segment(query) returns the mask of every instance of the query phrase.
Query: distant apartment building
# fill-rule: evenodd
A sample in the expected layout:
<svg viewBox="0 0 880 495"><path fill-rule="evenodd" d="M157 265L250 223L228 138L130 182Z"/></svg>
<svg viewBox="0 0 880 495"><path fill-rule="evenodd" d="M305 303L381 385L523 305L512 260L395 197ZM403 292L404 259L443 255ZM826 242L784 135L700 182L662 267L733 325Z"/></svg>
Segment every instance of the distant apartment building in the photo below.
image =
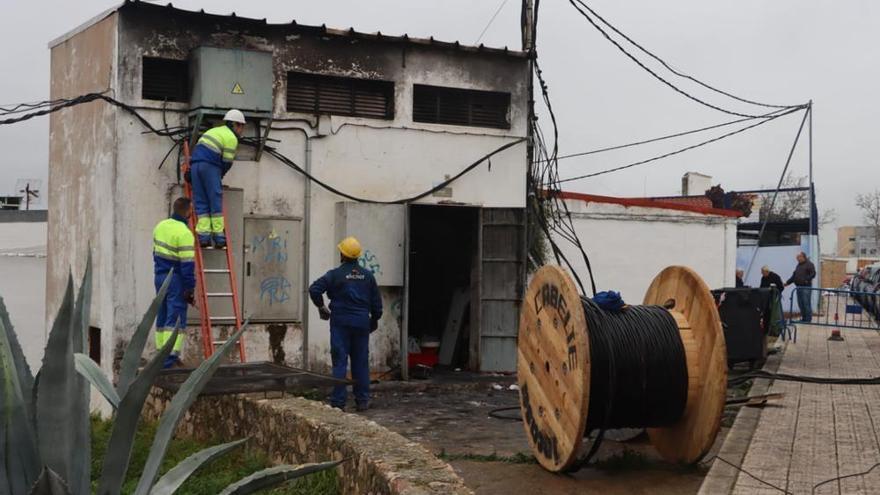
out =
<svg viewBox="0 0 880 495"><path fill-rule="evenodd" d="M837 229L837 255L845 257L853 256L862 257L868 256L873 257L880 255L880 239L875 228L868 226L842 226Z"/></svg>

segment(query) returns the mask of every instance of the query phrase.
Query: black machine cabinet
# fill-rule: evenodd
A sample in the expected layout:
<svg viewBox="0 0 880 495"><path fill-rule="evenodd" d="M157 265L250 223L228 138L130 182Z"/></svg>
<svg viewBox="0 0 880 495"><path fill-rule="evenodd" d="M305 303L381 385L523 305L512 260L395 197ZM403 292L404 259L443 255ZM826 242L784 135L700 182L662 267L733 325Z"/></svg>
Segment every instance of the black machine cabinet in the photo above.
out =
<svg viewBox="0 0 880 495"><path fill-rule="evenodd" d="M768 328L774 289L764 288L725 288L711 291L717 303L725 337L727 350L728 366L732 366L736 363L747 361L753 366L762 366L767 354L767 328Z"/></svg>

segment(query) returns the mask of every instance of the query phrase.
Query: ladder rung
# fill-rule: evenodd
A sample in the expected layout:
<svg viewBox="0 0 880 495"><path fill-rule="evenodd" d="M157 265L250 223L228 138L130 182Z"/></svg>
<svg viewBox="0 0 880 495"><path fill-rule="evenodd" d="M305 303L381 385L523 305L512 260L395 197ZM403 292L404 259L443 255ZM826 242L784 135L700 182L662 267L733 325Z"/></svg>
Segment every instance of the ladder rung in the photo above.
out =
<svg viewBox="0 0 880 495"><path fill-rule="evenodd" d="M234 320L237 318L234 316L209 316L210 320Z"/></svg>
<svg viewBox="0 0 880 495"><path fill-rule="evenodd" d="M202 271L205 273L230 273L230 269L206 269Z"/></svg>
<svg viewBox="0 0 880 495"><path fill-rule="evenodd" d="M206 293L207 298L208 297L231 297L234 295L230 292L219 292L215 293Z"/></svg>
<svg viewBox="0 0 880 495"><path fill-rule="evenodd" d="M217 341L213 341L213 344L216 345L222 345L228 342L227 340L219 340Z"/></svg>

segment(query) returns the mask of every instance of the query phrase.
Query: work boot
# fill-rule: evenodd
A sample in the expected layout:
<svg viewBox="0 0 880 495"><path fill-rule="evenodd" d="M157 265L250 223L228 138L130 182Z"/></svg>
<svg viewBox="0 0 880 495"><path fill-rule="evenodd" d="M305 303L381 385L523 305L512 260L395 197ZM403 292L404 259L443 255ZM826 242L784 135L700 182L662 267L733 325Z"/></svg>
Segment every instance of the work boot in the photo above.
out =
<svg viewBox="0 0 880 495"><path fill-rule="evenodd" d="M214 240L214 248L217 249L226 249L227 245L225 238L219 238L215 237Z"/></svg>
<svg viewBox="0 0 880 495"><path fill-rule="evenodd" d="M211 238L209 237L205 237L199 236L199 244L201 248L210 248L212 245Z"/></svg>
<svg viewBox="0 0 880 495"><path fill-rule="evenodd" d="M363 412L369 410L369 403L367 402L358 402L356 405L356 411L361 412Z"/></svg>
<svg viewBox="0 0 880 495"><path fill-rule="evenodd" d="M345 406L343 405L330 404L332 408L334 408L344 412L345 410Z"/></svg>

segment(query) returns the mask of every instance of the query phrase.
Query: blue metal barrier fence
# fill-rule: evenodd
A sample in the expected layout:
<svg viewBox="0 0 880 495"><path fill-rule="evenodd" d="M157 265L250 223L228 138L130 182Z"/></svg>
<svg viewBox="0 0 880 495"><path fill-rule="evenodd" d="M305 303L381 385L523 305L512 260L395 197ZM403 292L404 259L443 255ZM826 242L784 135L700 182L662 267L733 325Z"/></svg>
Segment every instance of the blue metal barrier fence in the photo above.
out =
<svg viewBox="0 0 880 495"><path fill-rule="evenodd" d="M880 293L864 292L840 289L824 289L809 287L796 287L790 297L789 315L786 325L786 329L782 334L784 339L786 334L796 340L796 323L841 328L880 330L877 317L880 312ZM802 305L809 302L812 312L811 316L808 320L803 313ZM793 320L796 309L801 315L801 320ZM795 307L795 298L799 302Z"/></svg>

